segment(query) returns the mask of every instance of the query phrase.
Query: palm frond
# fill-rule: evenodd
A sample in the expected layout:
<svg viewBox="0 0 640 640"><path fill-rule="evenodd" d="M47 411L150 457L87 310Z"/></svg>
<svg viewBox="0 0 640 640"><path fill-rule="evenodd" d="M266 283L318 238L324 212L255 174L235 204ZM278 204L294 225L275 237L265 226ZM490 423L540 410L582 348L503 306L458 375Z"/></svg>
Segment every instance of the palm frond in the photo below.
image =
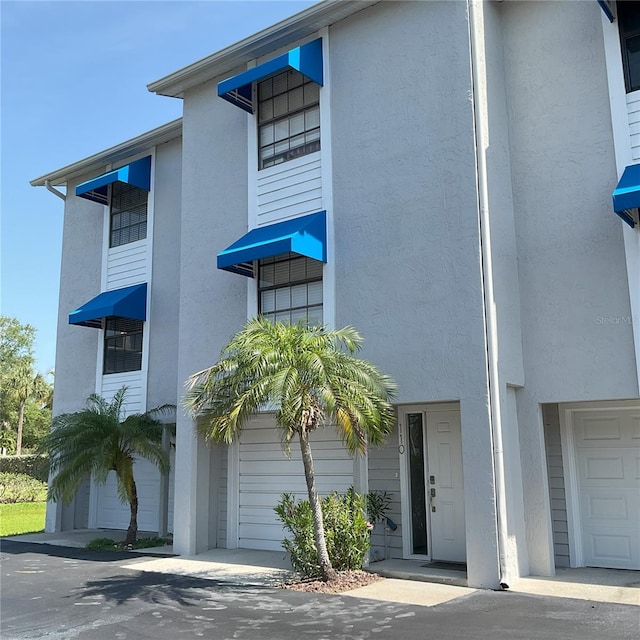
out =
<svg viewBox="0 0 640 640"><path fill-rule="evenodd" d="M128 501L129 474L133 474L132 461L138 458L148 459L164 473L169 472L169 458L162 446L162 435L167 426L158 420L156 416L168 414L176 408L172 405L162 405L144 413L125 416L127 387L121 387L110 401L96 394L89 395L84 410L73 413L60 414L53 419L52 428L42 444L49 451L53 478L50 491L51 499L68 501L72 498L83 479L91 475L97 483L105 483L111 470L116 473L120 498Z"/></svg>
<svg viewBox="0 0 640 640"><path fill-rule="evenodd" d="M368 444L380 444L394 425L394 412L391 403L395 394L395 384L372 364L353 356L361 349L363 338L353 326L331 331L323 327L308 328L302 323L295 325L271 322L265 318L259 317L248 321L242 331L235 335L222 351L220 359L216 364L193 375L186 382L185 406L198 421L198 428L206 437L229 443L236 437L248 419L268 402L277 405L276 422L283 432L282 440L285 447L313 410L314 426L319 426L318 416L334 423L345 446L352 454L365 450Z"/></svg>

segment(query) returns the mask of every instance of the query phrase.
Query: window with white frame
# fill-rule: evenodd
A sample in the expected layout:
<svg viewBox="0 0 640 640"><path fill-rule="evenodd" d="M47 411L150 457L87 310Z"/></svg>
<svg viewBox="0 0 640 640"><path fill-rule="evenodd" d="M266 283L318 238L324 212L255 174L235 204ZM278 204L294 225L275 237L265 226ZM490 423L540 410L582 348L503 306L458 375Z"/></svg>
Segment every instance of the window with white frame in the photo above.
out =
<svg viewBox="0 0 640 640"><path fill-rule="evenodd" d="M274 322L295 324L306 318L309 326L319 326L323 324L323 285L322 280L323 262L292 254L283 254L274 257L259 260L259 313Z"/></svg>
<svg viewBox="0 0 640 640"><path fill-rule="evenodd" d="M120 182L111 185L110 209L110 247L116 247L147 238L147 214L148 192L141 188Z"/></svg>
<svg viewBox="0 0 640 640"><path fill-rule="evenodd" d="M142 366L143 328L144 321L118 317L110 317L105 319L103 373L109 374L140 370Z"/></svg>
<svg viewBox="0 0 640 640"><path fill-rule="evenodd" d="M258 106L259 170L320 150L320 140L319 85L294 70L288 70L258 83Z"/></svg>

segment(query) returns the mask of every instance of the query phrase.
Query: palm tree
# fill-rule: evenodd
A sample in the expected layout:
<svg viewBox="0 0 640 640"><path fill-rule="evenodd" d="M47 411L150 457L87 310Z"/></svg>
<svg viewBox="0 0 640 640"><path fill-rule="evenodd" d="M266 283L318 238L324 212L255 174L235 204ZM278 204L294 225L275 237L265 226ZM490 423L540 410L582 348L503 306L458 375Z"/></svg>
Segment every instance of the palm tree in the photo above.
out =
<svg viewBox="0 0 640 640"><path fill-rule="evenodd" d="M25 412L25 407L30 400L40 403L45 404L48 397L51 393L52 388L40 373L34 373L33 369L30 363L25 362L15 368L8 380L9 393L14 397L18 405L18 414L16 448L16 455L21 455Z"/></svg>
<svg viewBox="0 0 640 640"><path fill-rule="evenodd" d="M250 416L269 405L276 406L276 425L283 433L283 445L287 451L292 438L299 439L308 494L313 516L314 532L320 575L325 581L336 577L327 552L322 513L315 480L312 454L309 437L314 430L329 423L334 425L344 445L352 455L365 452L368 444L379 445L390 432L394 422L394 411L390 402L395 392L395 383L371 364L352 355L361 348L362 338L352 327L330 331L322 327L309 328L303 323L295 325L272 323L262 316L248 322L223 350L220 362L188 378L185 404L194 417L199 417L198 428L208 439L230 443L237 437Z"/></svg>
<svg viewBox="0 0 640 640"><path fill-rule="evenodd" d="M128 545L135 543L137 535L138 496L133 472L134 462L137 457L146 459L157 465L162 473L169 473L169 458L162 446L162 433L167 426L155 417L175 409L174 405L163 405L143 413L132 414L125 417L125 400L127 388L121 387L110 402L95 393L88 397L85 410L58 415L53 419L52 428L42 444L42 448L49 451L53 478L49 491L49 500L70 502L82 481L90 473L98 484L106 483L110 471L115 471L118 493L121 501L130 505L130 521L125 541Z"/></svg>

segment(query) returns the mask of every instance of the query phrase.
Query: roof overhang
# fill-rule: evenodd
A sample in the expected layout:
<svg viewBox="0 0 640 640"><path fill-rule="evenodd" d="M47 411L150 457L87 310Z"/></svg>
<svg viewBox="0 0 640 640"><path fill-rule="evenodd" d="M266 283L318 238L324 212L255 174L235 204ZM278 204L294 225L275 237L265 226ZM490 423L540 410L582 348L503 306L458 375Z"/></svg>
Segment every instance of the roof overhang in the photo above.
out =
<svg viewBox="0 0 640 640"><path fill-rule="evenodd" d="M182 98L186 90L208 81L232 73L252 61L279 52L295 43L314 36L319 30L379 3L381 0L325 0L310 7L251 36L177 71L147 85L148 91L165 96Z"/></svg>
<svg viewBox="0 0 640 640"><path fill-rule="evenodd" d="M182 117L93 155L39 177L30 181L31 186L62 185L72 181L84 178L88 174L102 172L107 165L120 163L136 155L147 152L154 147L182 137Z"/></svg>
<svg viewBox="0 0 640 640"><path fill-rule="evenodd" d="M279 222L271 225L259 227L250 231L217 255L217 268L254 278L254 261L259 259L287 253L292 253L326 262L327 258L326 241L326 211L321 211L316 213Z"/></svg>

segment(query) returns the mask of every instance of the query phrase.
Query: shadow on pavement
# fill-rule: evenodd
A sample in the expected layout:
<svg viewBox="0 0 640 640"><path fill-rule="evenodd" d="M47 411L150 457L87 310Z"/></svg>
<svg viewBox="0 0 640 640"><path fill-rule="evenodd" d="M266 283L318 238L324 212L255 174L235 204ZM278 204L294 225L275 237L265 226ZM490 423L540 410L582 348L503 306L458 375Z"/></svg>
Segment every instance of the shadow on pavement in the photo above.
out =
<svg viewBox="0 0 640 640"><path fill-rule="evenodd" d="M100 597L109 602L120 605L136 600L158 605L165 605L172 603L182 606L196 606L208 594L231 599L239 598L246 601L249 592L255 593L259 591L263 593L273 592L274 589L255 587L248 587L238 584L213 580L148 572L122 574L103 579L86 581L83 586L75 588L67 597L75 601Z"/></svg>
<svg viewBox="0 0 640 640"><path fill-rule="evenodd" d="M97 562L121 562L125 560L134 560L142 558L155 557L168 557L164 554L142 553L134 551L93 551L79 548L37 543L21 542L0 539L0 554L4 555L37 554L71 559L92 561Z"/></svg>

